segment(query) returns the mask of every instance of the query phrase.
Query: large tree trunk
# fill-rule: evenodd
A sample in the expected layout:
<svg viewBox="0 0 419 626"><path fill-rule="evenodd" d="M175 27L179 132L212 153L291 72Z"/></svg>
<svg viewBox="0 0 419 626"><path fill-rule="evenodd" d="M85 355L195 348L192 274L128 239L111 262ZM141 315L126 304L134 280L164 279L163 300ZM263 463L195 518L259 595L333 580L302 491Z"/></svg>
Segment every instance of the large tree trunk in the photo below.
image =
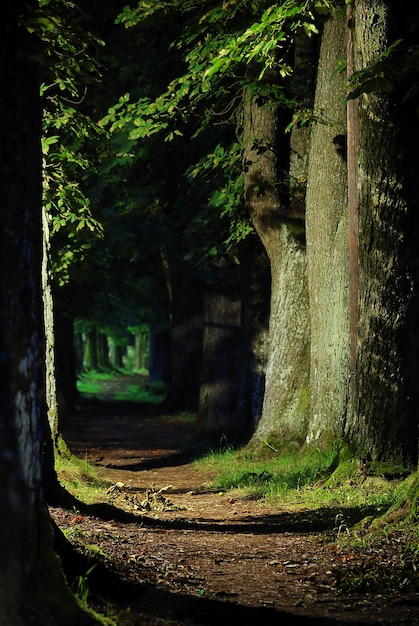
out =
<svg viewBox="0 0 419 626"><path fill-rule="evenodd" d="M250 444L257 445L263 442L277 446L294 442L300 445L304 440L307 432L309 368L309 325L304 230L304 224L297 220L288 219L287 209L280 201L278 183L277 108L272 104L268 104L260 98L252 96L247 92L244 99L244 141L245 197L253 223L269 257L271 272L271 294L268 359L264 401L262 417Z"/></svg>
<svg viewBox="0 0 419 626"><path fill-rule="evenodd" d="M0 571L0 626L24 626L29 623L66 625L96 623L89 616L84 616L68 590L57 559L52 550L52 533L43 493L43 444L50 437L45 397L45 345L42 315L41 268L42 253L40 123L39 88L36 65L30 60L35 54L33 41L28 41L28 35L22 25L26 13L35 3L17 1L3 6L0 27L0 81L4 88L0 102L0 271L0 403L1 409L0 432L0 552L2 561Z"/></svg>
<svg viewBox="0 0 419 626"><path fill-rule="evenodd" d="M344 101L346 93L343 75L334 73L338 63L345 55L345 42L346 32L345 21L340 13L333 13L324 25L318 67L314 110L321 112L322 118L312 129L306 202L306 228L311 330L310 383L310 400L311 414L307 442L317 446L329 444L343 435L342 428L346 414L349 374L348 240L346 152L346 110Z"/></svg>
<svg viewBox="0 0 419 626"><path fill-rule="evenodd" d="M414 168L409 162L412 154L403 159L399 156L406 151L391 114L388 95L377 92L361 95L359 103L360 132L359 137L359 314L358 347L355 394L352 415L347 424L347 434L360 453L374 458L417 463L418 367L418 282L417 263L413 260L417 257L418 207L417 194L405 193L414 180L417 184L417 160ZM397 3L391 3L395 14L390 13L390 3L382 0L357 0L354 5L356 69L361 69L374 62L389 44L388 35L390 27L399 19ZM417 138L417 118L411 117L408 131ZM417 159L417 146L413 152Z"/></svg>

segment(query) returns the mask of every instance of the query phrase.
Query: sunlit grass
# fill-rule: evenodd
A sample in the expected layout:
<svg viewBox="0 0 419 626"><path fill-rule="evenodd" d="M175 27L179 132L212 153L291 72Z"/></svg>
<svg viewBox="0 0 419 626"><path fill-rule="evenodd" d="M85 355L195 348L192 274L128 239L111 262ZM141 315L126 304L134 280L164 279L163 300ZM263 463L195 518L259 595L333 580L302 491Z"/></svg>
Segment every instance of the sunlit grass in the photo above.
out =
<svg viewBox="0 0 419 626"><path fill-rule="evenodd" d="M148 402L150 395L141 385L131 384L126 386L123 390L114 394L113 399L117 401L121 401L144 402Z"/></svg>
<svg viewBox="0 0 419 626"><path fill-rule="evenodd" d="M55 469L60 483L71 495L87 504L97 503L103 501L106 491L110 484L109 482L101 479L98 474L97 468L86 460L80 459L65 449L63 454L57 453L55 457Z"/></svg>
<svg viewBox="0 0 419 626"><path fill-rule="evenodd" d="M87 397L100 397L102 393L102 389L101 385L97 382L88 378L84 378L77 381L77 388L79 392L83 395Z"/></svg>
<svg viewBox="0 0 419 626"><path fill-rule="evenodd" d="M264 499L267 503L292 506L299 506L312 509L323 508L339 508L360 507L366 510L374 509L379 513L384 513L396 502L397 494L394 482L388 481L380 477L370 477L363 480L355 461L343 461L335 475L333 464L337 453L334 449L324 452L313 450L298 453L278 455L274 453L268 458L259 459L245 450L229 450L222 452L212 452L196 462L197 467L204 471L209 471L213 477L211 486L215 489L225 490L230 489L239 489Z"/></svg>
<svg viewBox="0 0 419 626"><path fill-rule="evenodd" d="M125 372L117 374L113 372L90 371L83 374L77 382L77 387L80 394L86 398L102 400L106 398L115 401L151 404L159 404L164 400L167 390L165 384L160 382L150 383L145 385L141 383L132 383L127 377L136 375L136 373ZM112 391L111 385L114 383L118 389ZM127 379L125 383L124 379L125 375Z"/></svg>

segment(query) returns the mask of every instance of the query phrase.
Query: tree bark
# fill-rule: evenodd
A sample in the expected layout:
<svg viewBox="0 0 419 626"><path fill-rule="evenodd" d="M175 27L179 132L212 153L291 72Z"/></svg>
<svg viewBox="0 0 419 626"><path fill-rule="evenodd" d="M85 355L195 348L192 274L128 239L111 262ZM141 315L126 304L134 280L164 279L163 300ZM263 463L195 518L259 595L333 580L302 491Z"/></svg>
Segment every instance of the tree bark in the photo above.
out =
<svg viewBox="0 0 419 626"><path fill-rule="evenodd" d="M106 334L102 332L97 332L97 341L98 361L98 365L99 369L104 370L112 370L112 365L109 355L109 347L108 338Z"/></svg>
<svg viewBox="0 0 419 626"><path fill-rule="evenodd" d="M295 443L299 445L304 441L307 429L309 369L309 325L304 230L304 224L287 216L287 207L280 201L277 157L280 149L277 143L277 132L278 113L275 105L264 102L261 98L250 96L248 90L244 98L244 144L245 198L255 228L265 248L270 261L271 279L271 292L268 359L266 374L265 394L261 420L251 440L251 445L260 445L263 441L275 446Z"/></svg>
<svg viewBox="0 0 419 626"><path fill-rule="evenodd" d="M238 250L240 261L241 323L241 346L240 357L241 367L237 405L235 414L233 440L239 443L247 443L255 431L262 415L268 347L269 308L271 283L269 260L258 236L254 235L243 242Z"/></svg>
<svg viewBox="0 0 419 626"><path fill-rule="evenodd" d="M136 357L135 360L135 371L141 371L147 369L148 362L149 356L149 334L148 330L143 328L136 329L135 342Z"/></svg>
<svg viewBox="0 0 419 626"><path fill-rule="evenodd" d="M184 276L173 267L171 267L172 320L171 337L171 371L172 375L169 390L165 402L165 407L167 411L197 410L199 402L200 373L202 353L202 324L203 320L202 285L197 281L191 281L188 277Z"/></svg>
<svg viewBox="0 0 419 626"><path fill-rule="evenodd" d="M94 624L95 620L81 611L68 589L57 558L52 549L52 531L43 493L44 461L44 443L50 438L45 395L45 347L41 277L42 244L41 201L41 153L40 149L41 119L37 67L31 59L36 55L36 42L30 38L23 25L28 11L35 8L35 3L17 1L3 6L0 27L0 81L4 88L0 102L0 273L0 497L1 505L0 528L0 552L2 560L0 571L0 626L23 626L32 622L51 625Z"/></svg>
<svg viewBox="0 0 419 626"><path fill-rule="evenodd" d="M378 91L361 95L359 105L360 130L359 145L359 316L356 394L352 413L346 425L347 435L354 444L359 453L372 458L417 464L417 411L418 333L417 329L418 307L418 278L417 263L413 260L417 255L418 209L417 195L407 194L408 186L417 181L417 174L400 154L404 152L399 128L394 124L393 109L386 94ZM374 62L389 44L389 30L399 18L397 4L379 0L357 0L354 4L354 14L356 69L362 69ZM411 117L409 132L417 136L417 118ZM417 159L417 147L413 151Z"/></svg>
<svg viewBox="0 0 419 626"><path fill-rule="evenodd" d="M230 443L234 432L234 421L238 398L238 387L240 371L240 345L241 301L232 288L229 292L218 290L213 290L205 292L204 301L203 350L202 359L199 404L196 432L198 438L215 445Z"/></svg>
<svg viewBox="0 0 419 626"><path fill-rule="evenodd" d="M163 382L166 384L170 384L172 376L171 349L171 334L166 324L161 324L157 326L152 325L150 329L149 350L149 356L148 369L150 382Z"/></svg>
<svg viewBox="0 0 419 626"><path fill-rule="evenodd" d="M348 398L349 364L348 246L346 147L346 133L345 84L343 74L334 74L337 64L345 55L345 20L337 11L329 17L323 28L318 66L314 111L321 113L321 120L312 127L306 202L306 228L311 330L310 373L310 421L306 442L318 446L328 446L333 440L342 438Z"/></svg>
<svg viewBox="0 0 419 626"><path fill-rule="evenodd" d="M55 311L55 344L57 388L59 427L60 432L62 432L68 417L76 408L78 396L77 381L76 351L74 337L74 322L72 318L68 316L56 306Z"/></svg>
<svg viewBox="0 0 419 626"><path fill-rule="evenodd" d="M86 334L85 349L84 360L86 369L89 371L97 371L99 367L98 355L97 338L97 332L96 327L92 327Z"/></svg>

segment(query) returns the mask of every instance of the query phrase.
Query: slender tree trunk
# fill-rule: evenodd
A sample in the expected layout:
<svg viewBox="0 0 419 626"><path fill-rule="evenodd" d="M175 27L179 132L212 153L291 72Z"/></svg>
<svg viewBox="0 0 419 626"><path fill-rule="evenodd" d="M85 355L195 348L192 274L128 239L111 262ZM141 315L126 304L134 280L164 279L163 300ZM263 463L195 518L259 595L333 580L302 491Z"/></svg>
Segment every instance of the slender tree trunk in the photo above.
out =
<svg viewBox="0 0 419 626"><path fill-rule="evenodd" d="M92 327L86 334L85 349L85 353L84 358L85 366L88 371L97 371L99 366L98 358L97 335L97 331L95 327Z"/></svg>
<svg viewBox="0 0 419 626"><path fill-rule="evenodd" d="M149 356L148 369L150 382L162 382L169 384L171 380L172 376L171 349L171 335L165 323L163 326L151 326L150 330L149 347Z"/></svg>
<svg viewBox="0 0 419 626"><path fill-rule="evenodd" d="M217 444L230 442L234 431L234 420L237 404L238 386L240 371L240 313L241 305L239 297L235 294L233 288L229 292L212 290L205 293L204 300L204 317L203 348L199 405L197 425L197 437L203 440Z"/></svg>
<svg viewBox="0 0 419 626"><path fill-rule="evenodd" d="M42 278L43 307L44 311L44 321L46 344L46 399L47 403L49 424L51 432L53 444L57 448L59 432L59 411L57 395L56 374L55 341L54 312L53 298L49 273L49 249L50 251L48 217L44 209L42 213L43 235Z"/></svg>
<svg viewBox="0 0 419 626"><path fill-rule="evenodd" d="M186 277L179 274L175 269L171 267L172 319L171 346L172 354L172 378L165 404L168 411L197 410L199 399L200 372L202 353L202 286L197 282L192 282Z"/></svg>
<svg viewBox="0 0 419 626"><path fill-rule="evenodd" d="M109 357L109 347L108 338L106 334L98 331L97 336L97 343L98 365L99 369L106 370L112 370L112 364Z"/></svg>
<svg viewBox="0 0 419 626"><path fill-rule="evenodd" d="M348 246L346 147L346 114L345 101L346 93L344 75L334 73L338 63L345 55L346 23L339 11L329 17L323 28L317 75L317 83L314 107L315 112L321 112L322 119L312 129L306 204L306 227L311 329L310 380L310 398L311 414L307 442L317 446L326 445L343 436L343 427L347 406L350 369L349 360Z"/></svg>
<svg viewBox="0 0 419 626"><path fill-rule="evenodd" d="M136 330L135 340L136 358L135 367L136 371L146 370L148 365L149 351L149 333L147 329L142 328Z"/></svg>
<svg viewBox="0 0 419 626"><path fill-rule="evenodd" d="M74 338L75 362L76 360L76 374L81 375L84 370L84 364L83 360L84 352L84 346L83 333L80 331L75 333Z"/></svg>
<svg viewBox="0 0 419 626"><path fill-rule="evenodd" d="M78 396L77 386L76 357L74 337L74 320L66 315L57 307L55 309L55 343L57 386L57 391L59 411L59 429L61 433L69 415L75 410Z"/></svg>

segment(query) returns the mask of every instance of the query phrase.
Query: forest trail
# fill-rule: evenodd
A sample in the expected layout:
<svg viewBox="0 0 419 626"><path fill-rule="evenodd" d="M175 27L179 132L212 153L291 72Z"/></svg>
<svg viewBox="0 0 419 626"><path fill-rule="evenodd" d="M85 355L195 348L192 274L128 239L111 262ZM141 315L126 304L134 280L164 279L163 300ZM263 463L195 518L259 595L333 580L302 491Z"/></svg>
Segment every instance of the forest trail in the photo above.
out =
<svg viewBox="0 0 419 626"><path fill-rule="evenodd" d="M212 476L197 470L186 455L179 452L192 434L192 425L173 417L162 417L155 411L120 403L98 403L74 417L67 442L72 452L96 465L99 473L110 485L103 504L86 507L81 511L63 507L51 507L51 515L70 540L95 548L98 557L124 584L103 583L105 588L92 589L90 604L103 610L103 603L110 603L119 623L128 626L160 624L201 626L212 624L280 625L340 624L419 625L419 594L411 590L404 594L392 589L391 578L399 564L398 546L386 543L378 550L345 548L336 540L339 532L336 509L325 509L314 511L270 505L263 499L253 499L238 491L219 492L210 489ZM355 592L342 591L340 581L362 577L367 581ZM355 521L355 511L342 511L348 524Z"/></svg>

